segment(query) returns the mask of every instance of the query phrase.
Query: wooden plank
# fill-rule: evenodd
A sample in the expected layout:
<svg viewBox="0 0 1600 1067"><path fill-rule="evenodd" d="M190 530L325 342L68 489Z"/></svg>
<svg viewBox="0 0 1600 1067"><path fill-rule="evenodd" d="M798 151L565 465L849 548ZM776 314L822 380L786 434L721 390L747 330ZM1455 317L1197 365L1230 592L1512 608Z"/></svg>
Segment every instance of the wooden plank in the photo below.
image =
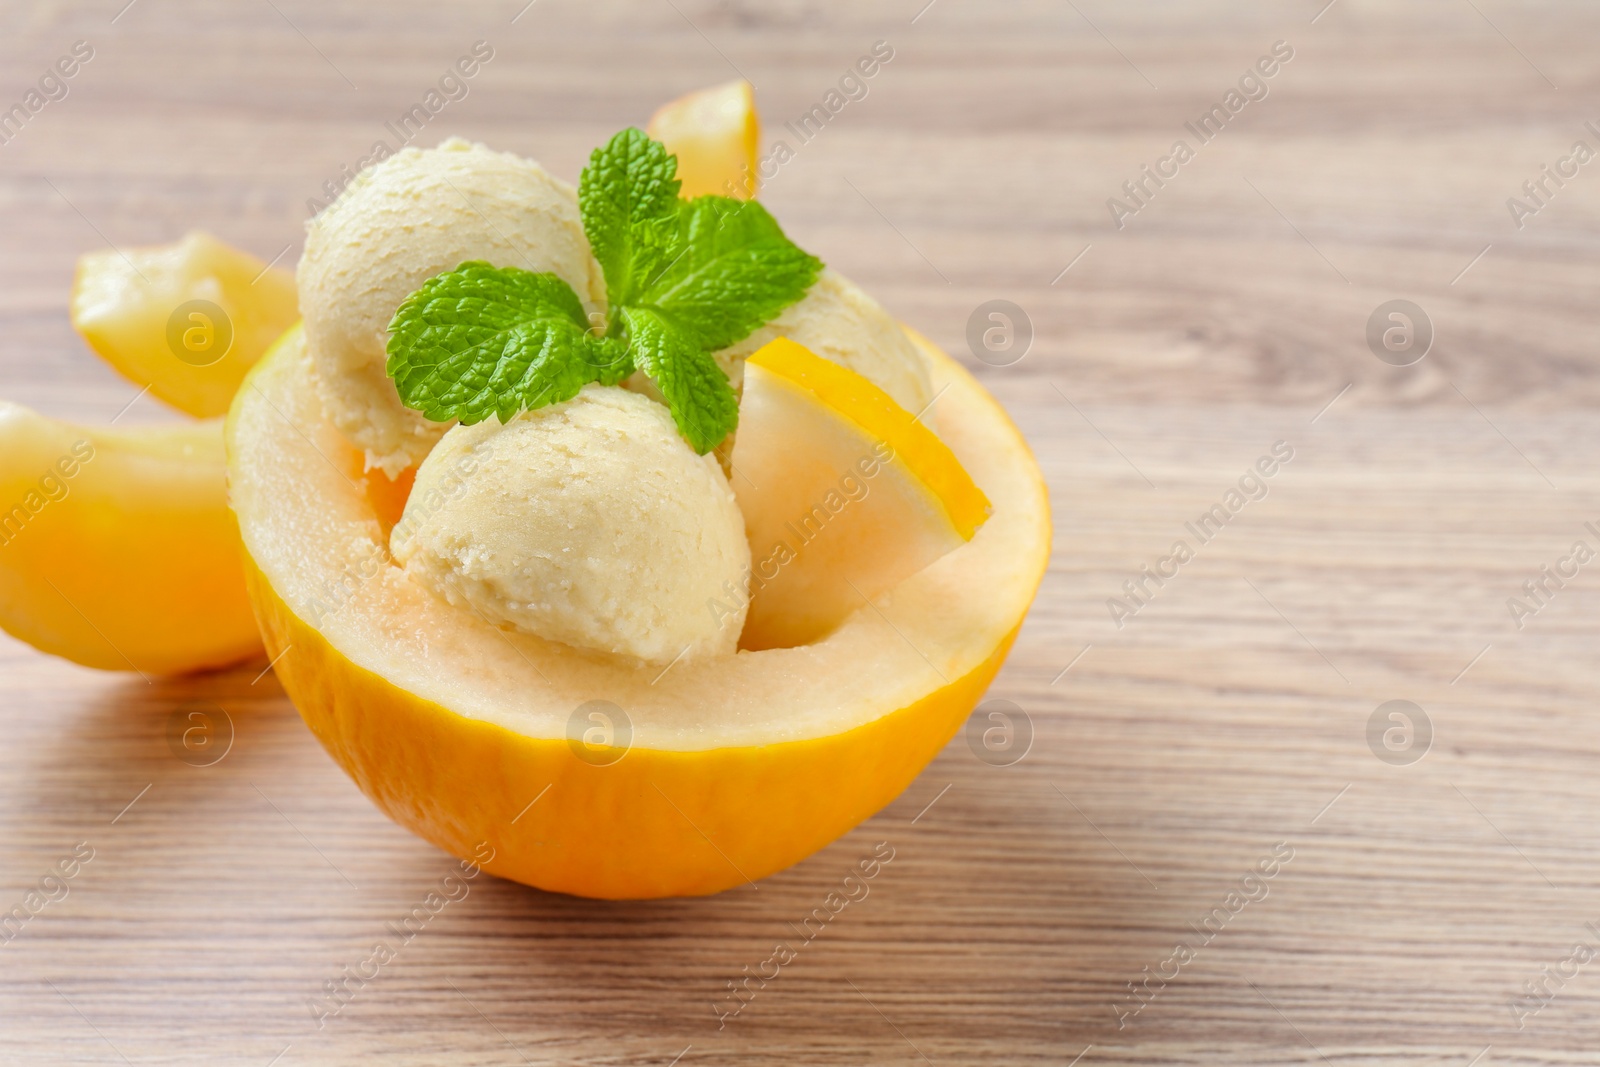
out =
<svg viewBox="0 0 1600 1067"><path fill-rule="evenodd" d="M208 229L265 257L298 255L307 199L362 154L477 39L496 56L418 140L456 133L530 155L571 179L591 146L676 93L743 73L755 81L775 139L879 39L896 57L780 174L764 194L792 234L974 367L1035 446L1052 490L1058 539L1039 602L991 696L1020 703L1036 735L1026 759L1006 769L980 763L961 738L887 811L795 869L713 899L617 904L569 900L485 878L320 1029L306 1005L444 874L448 858L383 819L321 752L262 666L156 683L84 670L0 641L0 909L9 908L81 842L95 857L0 951L0 1058L9 1063L691 1063L1567 1064L1592 1062L1600 985L1572 948L1600 944L1600 858L1595 581L1585 570L1519 630L1505 602L1600 520L1594 411L1600 392L1589 295L1600 280L1600 179L1585 165L1517 228L1505 202L1584 139L1597 13L1584 4L1196 3L1150 11L1104 3L620 4L237 4L140 0L135 5L72 2L0 11L4 106L80 38L96 56L0 155L0 392L58 415L104 421L136 394L71 336L65 300L76 255ZM1295 453L1253 501L1119 629L1106 605L1279 440ZM872 889L721 1029L713 1006L880 840L897 852ZM1437 329L1428 358L1404 369L1378 361L1363 337L1372 310L1394 297L1421 303ZM192 699L222 705L237 731L227 758L204 769L177 760L165 740L169 715ZM1036 335L1020 363L991 368L966 350L967 317L992 297L1021 304ZM1414 700L1432 723L1431 751L1409 766L1379 760L1367 740L1375 708ZM1295 54L1207 144L1185 131L1279 40ZM1106 203L1181 137L1196 153L1117 230ZM1537 1014L1514 1014L1528 983L1573 967ZM1194 929L1233 893L1253 896L1209 939ZM1243 880L1276 850L1293 850L1270 879ZM141 399L129 422L172 417Z"/></svg>

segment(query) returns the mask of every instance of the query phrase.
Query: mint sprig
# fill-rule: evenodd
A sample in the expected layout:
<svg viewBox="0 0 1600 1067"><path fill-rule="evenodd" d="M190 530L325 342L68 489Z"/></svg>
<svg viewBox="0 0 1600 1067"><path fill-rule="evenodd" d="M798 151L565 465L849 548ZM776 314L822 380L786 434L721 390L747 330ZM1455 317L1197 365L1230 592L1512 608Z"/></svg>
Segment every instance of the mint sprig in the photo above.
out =
<svg viewBox="0 0 1600 1067"><path fill-rule="evenodd" d="M587 382L618 384L637 368L654 380L685 440L703 455L734 431L739 402L711 353L745 338L805 294L823 265L789 241L771 215L757 203L719 196L680 198L675 155L631 127L594 152L579 182L580 217L606 282L609 310L603 334L590 325L578 296L559 276L470 262L430 279L402 303L390 325L387 368L404 403L435 421L479 422L493 415L504 422L517 412L571 399Z"/></svg>

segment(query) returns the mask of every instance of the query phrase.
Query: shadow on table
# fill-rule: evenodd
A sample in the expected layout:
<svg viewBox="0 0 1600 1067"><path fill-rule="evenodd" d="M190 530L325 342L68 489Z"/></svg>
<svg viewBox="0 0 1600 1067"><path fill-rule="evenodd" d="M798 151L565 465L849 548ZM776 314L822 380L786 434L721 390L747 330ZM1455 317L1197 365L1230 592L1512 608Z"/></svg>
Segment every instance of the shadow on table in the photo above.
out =
<svg viewBox="0 0 1600 1067"><path fill-rule="evenodd" d="M959 737L905 795L840 840L783 872L711 897L624 902L582 900L496 880L474 888L470 919L460 919L427 948L431 971L418 982L441 998L415 1004L442 1025L466 999L512 1033L547 1033L587 1004L617 1003L619 1011L671 1022L697 1053L750 1040L869 1046L886 1033L885 1015L921 1040L968 1040L983 1035L1058 1044L1113 1018L1107 1007L1152 951L1150 928L1167 920L1149 887L1052 791L1045 768L1015 768L1003 774L974 760ZM870 880L860 877L863 859L892 856ZM560 991L529 998L527 988Z"/></svg>
<svg viewBox="0 0 1600 1067"><path fill-rule="evenodd" d="M76 690L54 716L47 742L28 763L40 801L55 808L82 809L91 822L102 809L109 821L143 788L155 793L180 780L199 801L265 750L281 747L300 727L299 719L272 675L259 663L192 675L144 680L132 675L109 676L104 685Z"/></svg>
<svg viewBox="0 0 1600 1067"><path fill-rule="evenodd" d="M515 1041L534 1049L591 1018L684 1038L677 1048L754 1040L869 1046L883 1036L884 1018L932 1043L1027 1031L1043 1044L1074 1040L1154 950L1150 929L1168 918L1135 874L1049 784L1062 771L1043 757L1002 770L977 761L959 736L902 797L851 833L786 871L712 897L623 902L596 901L549 893L486 876L405 944L337 1020L341 1035L382 1037L399 1011L414 1025L449 1028L480 1011ZM280 930L272 998L285 1004L283 1026L298 1026L327 979L364 964L373 946L455 865L451 859L383 818L323 753L270 675L257 666L176 679L115 681L61 713L54 742L29 761L33 790L46 809L69 810L107 843L129 842L106 866L119 894L118 915L173 924L184 908L214 927L236 928L241 952L255 953L263 929ZM196 949L200 935L175 925L150 932Z"/></svg>

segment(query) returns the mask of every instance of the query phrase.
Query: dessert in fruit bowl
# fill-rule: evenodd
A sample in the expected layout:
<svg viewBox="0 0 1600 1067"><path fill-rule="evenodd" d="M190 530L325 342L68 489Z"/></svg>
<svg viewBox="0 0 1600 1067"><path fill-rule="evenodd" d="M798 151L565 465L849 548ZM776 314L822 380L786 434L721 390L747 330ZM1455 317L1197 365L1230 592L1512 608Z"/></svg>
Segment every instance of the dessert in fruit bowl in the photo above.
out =
<svg viewBox="0 0 1600 1067"><path fill-rule="evenodd" d="M257 360L234 396L224 432L229 499L243 549L244 583L277 677L322 745L382 810L429 841L505 877L550 890L611 899L712 893L761 878L811 854L896 798L959 728L1001 664L1042 577L1051 538L1046 493L1030 451L1000 406L956 363L791 239L759 201L720 195L728 159L752 165L755 122L747 85L735 84L664 108L647 131L627 128L595 150L574 188L519 157L453 139L378 162L311 224L297 278L302 319Z"/></svg>

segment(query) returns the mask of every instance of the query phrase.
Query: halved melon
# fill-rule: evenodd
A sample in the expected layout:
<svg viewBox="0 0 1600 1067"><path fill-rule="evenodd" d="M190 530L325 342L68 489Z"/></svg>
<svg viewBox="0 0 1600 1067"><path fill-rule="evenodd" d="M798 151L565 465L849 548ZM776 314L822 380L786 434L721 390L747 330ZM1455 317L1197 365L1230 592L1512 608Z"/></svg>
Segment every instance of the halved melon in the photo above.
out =
<svg viewBox="0 0 1600 1067"><path fill-rule="evenodd" d="M940 425L951 449L995 508L973 537L902 582L875 608L862 608L825 639L809 644L645 669L498 628L429 594L387 561L384 525L360 476L361 457L325 419L298 330L260 361L236 399L227 427L231 496L248 556L247 581L279 679L316 736L374 802L401 824L458 857L491 847L490 872L541 888L607 899L712 893L764 877L819 849L896 798L956 732L998 669L1043 575L1051 543L1046 489L1027 446L1000 407L954 362L917 337L944 395ZM586 743L597 707L605 708L609 754L597 760Z"/></svg>
<svg viewBox="0 0 1600 1067"><path fill-rule="evenodd" d="M254 363L298 318L295 274L267 264L204 233L194 231L175 244L81 255L71 298L71 322L93 349L122 375L180 411L203 418L224 415L243 376Z"/></svg>
<svg viewBox="0 0 1600 1067"><path fill-rule="evenodd" d="M867 379L785 338L777 338L746 359L739 434L732 455L733 484L751 544L750 608L740 646L752 650L789 647L815 641L899 582L971 538L988 517L991 506L948 447L920 421Z"/></svg>
<svg viewBox="0 0 1600 1067"><path fill-rule="evenodd" d="M90 667L168 674L224 665L261 652L260 638L246 598L235 521L226 501L221 421L122 429L81 427L51 419L16 404L0 404L0 628L40 649Z"/></svg>
<svg viewBox="0 0 1600 1067"><path fill-rule="evenodd" d="M751 200L756 194L759 120L751 84L741 79L681 96L658 109L648 124L647 133L677 156L682 197L690 198L708 193Z"/></svg>

